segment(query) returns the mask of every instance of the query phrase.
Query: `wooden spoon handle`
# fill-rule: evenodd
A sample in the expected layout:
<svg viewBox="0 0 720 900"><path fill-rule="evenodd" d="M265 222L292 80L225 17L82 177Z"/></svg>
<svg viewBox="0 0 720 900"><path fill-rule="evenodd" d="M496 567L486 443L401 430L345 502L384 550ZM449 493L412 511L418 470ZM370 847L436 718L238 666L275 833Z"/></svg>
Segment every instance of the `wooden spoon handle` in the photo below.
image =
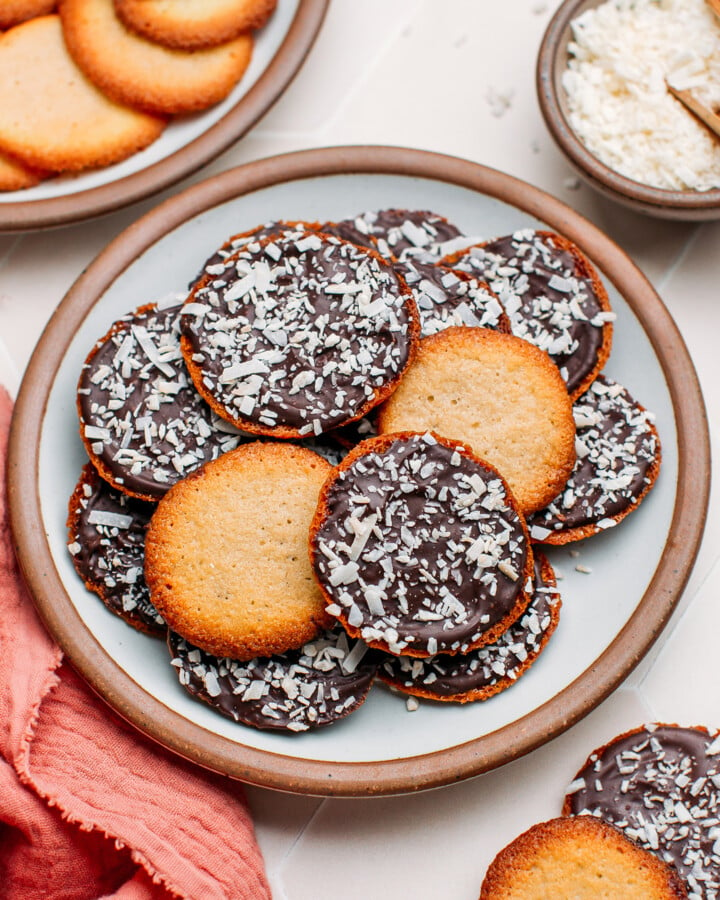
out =
<svg viewBox="0 0 720 900"><path fill-rule="evenodd" d="M672 95L675 97L710 129L716 136L720 138L720 116L707 106L697 100L693 94L688 90L678 90L668 83L667 86Z"/></svg>
<svg viewBox="0 0 720 900"><path fill-rule="evenodd" d="M720 17L720 0L707 0L708 4L715 13Z"/></svg>

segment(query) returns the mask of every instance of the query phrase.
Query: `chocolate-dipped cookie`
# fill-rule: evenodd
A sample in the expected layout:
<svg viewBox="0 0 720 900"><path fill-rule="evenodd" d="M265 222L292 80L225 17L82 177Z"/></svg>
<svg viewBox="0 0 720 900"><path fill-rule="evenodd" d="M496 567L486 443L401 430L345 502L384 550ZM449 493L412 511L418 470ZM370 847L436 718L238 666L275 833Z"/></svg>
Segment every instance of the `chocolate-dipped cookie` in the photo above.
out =
<svg viewBox="0 0 720 900"><path fill-rule="evenodd" d="M409 259L394 265L413 292L420 316L422 337L431 335L452 326L486 327L507 333L511 332L511 323L497 297L486 284L464 272L450 269L446 267Z"/></svg>
<svg viewBox="0 0 720 900"><path fill-rule="evenodd" d="M621 735L592 753L568 789L563 810L564 814L597 816L619 829L631 840L654 853L672 866L687 884L691 900L707 900L720 896L720 741L703 727L689 728L666 724L645 726Z"/></svg>
<svg viewBox="0 0 720 900"><path fill-rule="evenodd" d="M442 260L444 264L467 271L486 281L498 296L511 320L513 332L548 352L559 368L573 398L583 393L603 367L610 353L614 315L604 286L592 264L574 243L552 232L524 229L452 254Z"/></svg>
<svg viewBox="0 0 720 900"><path fill-rule="evenodd" d="M338 619L350 634L390 653L424 657L440 653L465 652L494 640L522 613L530 598L526 591L532 580L532 559L525 523L502 476L461 444L429 433L378 436L356 446L324 483L310 532L311 559L315 575L327 602L327 611Z"/></svg>
<svg viewBox="0 0 720 900"><path fill-rule="evenodd" d="M391 393L412 358L419 333L419 320L412 294L402 278L378 254L325 234L307 233L299 237L278 237L244 247L218 277L206 277L193 291L184 307L182 349L188 368L198 391L218 413L249 432L296 438L321 432L361 417Z"/></svg>
<svg viewBox="0 0 720 900"><path fill-rule="evenodd" d="M366 235L379 252L387 259L404 261L411 258L430 263L436 262L449 251L455 240L463 237L460 229L444 217L432 211L397 208L363 212L346 223L357 233Z"/></svg>
<svg viewBox="0 0 720 900"><path fill-rule="evenodd" d="M572 406L576 427L576 463L564 489L547 507L531 515L528 519L531 537L534 541L558 545L582 539L616 525L637 507L655 483L661 465L661 446L652 415L633 399L625 388L602 374Z"/></svg>
<svg viewBox="0 0 720 900"><path fill-rule="evenodd" d="M85 362L79 379L77 404L80 422L80 433L91 460L103 478L120 491L150 502L159 499L170 486L205 462L235 447L242 439L238 431L215 413L200 397L189 379L180 350L179 321L181 307L173 296L166 302L145 305L117 321L103 338L96 343Z"/></svg>
<svg viewBox="0 0 720 900"><path fill-rule="evenodd" d="M534 577L530 602L522 615L494 642L466 654L438 655L424 659L386 655L379 670L379 677L389 685L409 694L439 701L467 702L485 700L513 685L537 659L553 633L559 620L561 600L552 566L543 554L534 552Z"/></svg>
<svg viewBox="0 0 720 900"><path fill-rule="evenodd" d="M370 689L377 668L377 655L361 641L352 641L338 628L320 635L299 649L268 658L256 658L245 662L212 656L193 646L173 632L169 632L168 639L172 660L182 686L191 694L234 721L259 729L299 732L331 724L347 716L363 703Z"/></svg>
<svg viewBox="0 0 720 900"><path fill-rule="evenodd" d="M301 233L317 230L316 224L303 221L289 221L279 220L265 223L243 232L232 235L207 259L199 273L190 284L190 290L206 275L216 277L222 274L226 261L238 251L249 244L258 243L265 239L288 233Z"/></svg>
<svg viewBox="0 0 720 900"><path fill-rule="evenodd" d="M109 609L139 631L155 635L164 635L167 631L164 621L152 603L143 573L145 535L155 504L132 498L114 489L101 478L94 467L89 463L84 466L69 503L67 524L68 530L68 548L75 568L88 589L97 594Z"/></svg>

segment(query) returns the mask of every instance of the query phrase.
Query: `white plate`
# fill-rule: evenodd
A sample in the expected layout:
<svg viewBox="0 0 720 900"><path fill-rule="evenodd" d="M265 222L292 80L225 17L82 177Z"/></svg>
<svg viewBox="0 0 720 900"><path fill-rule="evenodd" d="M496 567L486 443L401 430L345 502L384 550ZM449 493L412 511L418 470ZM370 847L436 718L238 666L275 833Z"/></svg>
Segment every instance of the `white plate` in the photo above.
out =
<svg viewBox="0 0 720 900"><path fill-rule="evenodd" d="M329 0L279 0L277 7L265 27L256 32L251 62L242 78L225 99L206 111L197 114L173 118L159 138L147 148L114 165L76 174L59 175L23 191L0 192L0 231L13 231L77 221L129 204L169 186L211 160L244 134L273 104L292 80L319 31Z"/></svg>
<svg viewBox="0 0 720 900"><path fill-rule="evenodd" d="M111 244L69 292L38 346L20 391L11 449L11 512L23 567L43 618L78 668L114 707L158 741L205 765L254 782L296 791L350 794L405 791L466 777L510 760L562 731L604 698L646 653L676 603L693 563L702 530L707 500L709 457L701 397L690 361L669 315L647 282L622 252L590 224L534 187L470 163L425 153L381 148L343 148L300 153L252 164L217 177L168 201ZM388 206L431 209L454 221L465 233L488 238L526 227L549 227L571 236L618 285L606 282L617 317L614 344L606 371L655 414L663 449L662 469L657 484L640 508L616 528L570 549L557 548L548 553L558 572L563 601L560 623L541 658L515 686L488 701L464 706L423 702L410 714L403 698L376 684L364 706L342 722L315 732L289 736L250 729L223 718L181 690L164 644L133 631L83 588L66 550L66 506L86 457L77 429L75 390L82 363L94 342L120 316L139 305L184 288L207 256L231 234L275 218L329 220ZM688 442L693 446L693 494L684 490ZM37 507L20 498L23 482L37 492ZM669 533L685 537L668 544Z"/></svg>

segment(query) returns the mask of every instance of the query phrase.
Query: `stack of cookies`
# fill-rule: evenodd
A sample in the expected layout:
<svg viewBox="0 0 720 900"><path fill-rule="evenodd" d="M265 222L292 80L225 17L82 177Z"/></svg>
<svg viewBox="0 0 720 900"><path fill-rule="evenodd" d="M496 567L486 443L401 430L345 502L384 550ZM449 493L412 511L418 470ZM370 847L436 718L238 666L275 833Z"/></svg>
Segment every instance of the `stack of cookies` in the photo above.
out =
<svg viewBox="0 0 720 900"><path fill-rule="evenodd" d="M462 703L487 699L512 685L538 658L559 622L560 600L555 574L540 544L576 541L615 525L637 506L657 478L661 451L652 418L622 387L600 373L610 352L613 315L602 282L578 248L556 234L526 230L479 245L434 211L390 209L335 222L270 222L232 236L202 264L187 294L140 307L116 322L89 352L77 387L80 431L89 456L69 506L69 547L78 572L113 612L144 632L167 635L173 665L184 688L223 714L253 727L299 732L343 718L362 704L376 675L416 707L419 698Z"/></svg>
<svg viewBox="0 0 720 900"><path fill-rule="evenodd" d="M192 114L207 108L226 97L245 72L253 51L253 31L263 26L275 8L275 0L192 0L172 4L161 0L9 0L0 5L0 44L0 79L6 87L0 98L0 190L19 190L53 175L113 164L148 146L161 134L172 116Z"/></svg>

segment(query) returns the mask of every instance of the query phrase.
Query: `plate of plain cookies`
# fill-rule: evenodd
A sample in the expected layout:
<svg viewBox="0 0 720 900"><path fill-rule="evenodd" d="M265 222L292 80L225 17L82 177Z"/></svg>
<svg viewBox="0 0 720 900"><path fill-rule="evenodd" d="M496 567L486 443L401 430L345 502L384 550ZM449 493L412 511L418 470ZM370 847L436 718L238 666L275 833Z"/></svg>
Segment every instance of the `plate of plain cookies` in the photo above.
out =
<svg viewBox="0 0 720 900"><path fill-rule="evenodd" d="M678 603L702 537L709 489L709 449L702 399L692 363L670 315L646 279L612 240L561 202L520 180L465 160L397 147L342 147L299 152L254 162L206 180L159 205L109 245L70 289L36 348L19 393L10 446L10 513L21 566L39 612L73 664L114 710L158 743L218 772L259 785L318 795L388 794L424 789L486 772L536 748L578 721L618 686L650 649Z"/></svg>
<svg viewBox="0 0 720 900"><path fill-rule="evenodd" d="M11 0L0 9L0 78L7 87L0 102L0 231L16 231L75 222L116 209L167 188L213 159L251 128L289 85L315 40L327 7L327 0L194 0L172 4L161 0Z"/></svg>

